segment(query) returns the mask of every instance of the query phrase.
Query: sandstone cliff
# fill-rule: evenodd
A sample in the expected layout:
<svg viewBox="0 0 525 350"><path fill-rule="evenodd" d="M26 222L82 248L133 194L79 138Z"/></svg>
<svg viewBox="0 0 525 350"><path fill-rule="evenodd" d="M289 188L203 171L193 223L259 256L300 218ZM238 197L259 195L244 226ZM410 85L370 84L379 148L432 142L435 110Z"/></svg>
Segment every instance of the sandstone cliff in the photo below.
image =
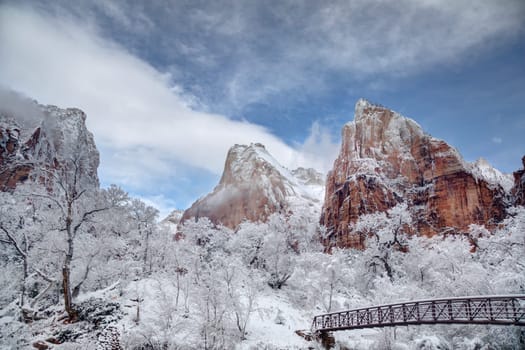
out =
<svg viewBox="0 0 525 350"><path fill-rule="evenodd" d="M470 224L482 224L491 228L504 218L509 179L482 161L472 164L465 162L457 151L445 142L427 135L416 122L386 108L359 99L356 105L354 121L343 126L340 153L327 177L324 205L320 222L327 227L329 233L324 243L328 246L363 248L364 243L357 232L352 232L350 224L355 223L360 215L381 211L386 211L400 203L406 203L415 224L415 233L430 236L444 232L462 232L467 230Z"/></svg>
<svg viewBox="0 0 525 350"><path fill-rule="evenodd" d="M17 184L26 180L36 168L57 169L74 157L84 157L81 170L88 174L85 178L89 183L85 185L98 187L99 183L97 172L99 157L92 135L87 129L85 124L86 116L81 110L73 108L69 109L61 109L55 106L45 106L39 105L32 101L24 101L30 108L11 110L0 107L0 191L13 190ZM25 113L30 109L32 115L29 119Z"/></svg>
<svg viewBox="0 0 525 350"><path fill-rule="evenodd" d="M211 193L195 202L191 207L184 212L181 222L191 219L197 220L202 217L206 217L216 224L220 224L234 229L245 220L256 222L264 222L273 213L288 213L300 210L306 214L310 212L312 216L319 216L324 186L322 175L312 169L305 169L301 168L291 171L281 166L267 151L263 145L259 144L250 145L235 145L229 150L225 163L224 171L219 183Z"/></svg>

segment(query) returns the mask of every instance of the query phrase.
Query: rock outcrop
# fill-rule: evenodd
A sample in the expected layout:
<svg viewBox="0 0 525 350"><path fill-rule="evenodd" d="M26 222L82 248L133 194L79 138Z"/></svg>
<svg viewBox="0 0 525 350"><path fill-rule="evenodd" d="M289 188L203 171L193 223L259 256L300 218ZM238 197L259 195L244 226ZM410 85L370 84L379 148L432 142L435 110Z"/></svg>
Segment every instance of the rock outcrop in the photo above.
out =
<svg viewBox="0 0 525 350"><path fill-rule="evenodd" d="M300 168L291 172L279 164L267 151L263 145L259 144L235 145L228 152L223 173L219 183L211 193L198 200L188 209L183 214L181 222L191 219L208 218L215 224L219 224L235 229L242 221L265 222L272 213L282 213L286 214L298 210L307 212L311 211L315 215L319 215L321 206L324 186L322 175L312 169Z"/></svg>
<svg viewBox="0 0 525 350"><path fill-rule="evenodd" d="M416 122L386 108L359 99L356 105L354 121L343 126L340 153L327 177L325 199L321 220L328 230L325 245L332 246L364 248L363 239L350 228L361 215L389 209L401 203L406 203L415 224L415 232L429 237L442 232L466 232L470 224L481 224L491 228L504 218L508 183L508 178L482 161L472 164L465 162L457 151L445 142L427 135ZM504 179L504 187L497 179Z"/></svg>
<svg viewBox="0 0 525 350"><path fill-rule="evenodd" d="M36 168L43 168L49 170L58 170L68 162L75 161L80 166L79 170L85 173L86 185L98 187L99 183L97 172L99 157L92 135L87 129L85 124L86 116L81 110L73 108L67 109L61 109L55 106L45 106L39 105L32 101L28 101L33 109L38 109L39 115L28 122L22 111L5 111L0 108L0 191L11 191L20 183L26 180Z"/></svg>
<svg viewBox="0 0 525 350"><path fill-rule="evenodd" d="M514 180L514 185L512 189L513 204L518 205L525 206L525 156L522 156L522 162L523 168L514 172L513 174Z"/></svg>
<svg viewBox="0 0 525 350"><path fill-rule="evenodd" d="M17 155L21 147L20 144L20 130L16 124L3 122L0 126L0 190L4 191L14 189L17 183L21 182L27 179L32 168L29 162L23 161Z"/></svg>

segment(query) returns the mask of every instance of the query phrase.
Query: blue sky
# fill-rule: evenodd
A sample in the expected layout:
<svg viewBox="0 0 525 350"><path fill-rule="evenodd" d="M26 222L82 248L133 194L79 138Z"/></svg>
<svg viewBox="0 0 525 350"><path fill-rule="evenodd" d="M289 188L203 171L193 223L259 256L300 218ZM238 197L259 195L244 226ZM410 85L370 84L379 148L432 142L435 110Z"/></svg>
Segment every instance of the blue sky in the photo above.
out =
<svg viewBox="0 0 525 350"><path fill-rule="evenodd" d="M88 128L93 132L101 155L100 177L104 186L114 182L131 193L157 205L164 213L172 208L185 208L212 189L219 179L227 150L234 143L262 142L276 158L288 167L311 166L324 171L329 169L338 152L341 126L352 120L355 102L362 97L389 107L415 120L429 133L450 143L470 162L482 156L504 173L520 168L525 149L525 4L522 0L480 1L320 1L72 1L5 1L0 7L0 84L46 104L79 107L88 113Z"/></svg>

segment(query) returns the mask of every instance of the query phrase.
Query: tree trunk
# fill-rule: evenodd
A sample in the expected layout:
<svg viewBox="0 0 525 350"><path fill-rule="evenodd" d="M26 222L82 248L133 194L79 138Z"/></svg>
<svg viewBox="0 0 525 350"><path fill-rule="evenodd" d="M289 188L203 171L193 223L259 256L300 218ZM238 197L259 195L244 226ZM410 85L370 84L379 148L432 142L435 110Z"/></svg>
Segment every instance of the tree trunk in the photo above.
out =
<svg viewBox="0 0 525 350"><path fill-rule="evenodd" d="M67 312L70 322L76 321L77 315L76 309L74 310L72 302L72 297L70 285L70 269L64 266L62 271L63 279L63 285L64 303L65 311Z"/></svg>
<svg viewBox="0 0 525 350"><path fill-rule="evenodd" d="M175 307L176 311L178 308L179 299L180 291L180 275L177 271L176 274L176 290Z"/></svg>
<svg viewBox="0 0 525 350"><path fill-rule="evenodd" d="M73 305L71 293L71 283L69 279L69 272L70 274L69 268L64 266L62 269L62 290L64 293L64 307L69 317L69 321L75 321L77 317L77 312L73 309Z"/></svg>
<svg viewBox="0 0 525 350"><path fill-rule="evenodd" d="M23 277L21 289L20 308L24 308L25 303L26 287L26 282L28 275L28 266L27 257L24 257L23 260Z"/></svg>
<svg viewBox="0 0 525 350"><path fill-rule="evenodd" d="M20 303L21 317L23 322L27 322L31 321L30 318L31 318L29 314L33 315L32 314L25 310L25 304L26 286L26 282L28 275L28 266L27 257L23 257L23 277L21 289Z"/></svg>
<svg viewBox="0 0 525 350"><path fill-rule="evenodd" d="M74 245L73 240L73 235L72 218L73 214L72 207L72 202L68 202L67 214L66 221L67 243L68 249L65 257L63 266L62 271L63 279L62 288L63 286L64 304L65 310L68 314L70 322L76 321L78 314L74 308L73 309L71 288L70 273L71 261L72 261Z"/></svg>
<svg viewBox="0 0 525 350"><path fill-rule="evenodd" d="M150 233L151 233L150 229L146 226L145 231L146 235L145 240L145 249L143 259L143 272L146 276L147 275L151 274L151 265L149 271L148 270L148 259L149 247L149 243Z"/></svg>

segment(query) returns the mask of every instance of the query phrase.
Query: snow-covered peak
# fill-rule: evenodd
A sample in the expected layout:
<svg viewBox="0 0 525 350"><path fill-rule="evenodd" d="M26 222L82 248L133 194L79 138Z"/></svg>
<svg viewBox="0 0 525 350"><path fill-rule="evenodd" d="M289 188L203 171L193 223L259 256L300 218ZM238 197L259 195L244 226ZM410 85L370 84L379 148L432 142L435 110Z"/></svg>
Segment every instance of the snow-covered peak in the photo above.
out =
<svg viewBox="0 0 525 350"><path fill-rule="evenodd" d="M58 138L55 142L61 142L65 148L70 148L79 142L79 139L84 139L89 135L85 135L87 131L85 125L86 116L84 112L76 108L61 109L51 105L42 107L46 115L42 123L42 130L47 132Z"/></svg>
<svg viewBox="0 0 525 350"><path fill-rule="evenodd" d="M229 227L234 228L244 220L255 221L265 221L272 213L305 212L314 212L314 216L319 215L324 194L324 185L323 176L312 169L299 169L292 171L281 165L267 150L261 143L253 143L249 145L234 145L228 152L222 177L213 192L195 202L184 214L182 221L195 217L207 217L216 223L221 223Z"/></svg>
<svg viewBox="0 0 525 350"><path fill-rule="evenodd" d="M355 109L355 115L356 117L360 116L364 114L364 110L373 106L374 105L367 100L363 98L361 98L356 102Z"/></svg>
<svg viewBox="0 0 525 350"><path fill-rule="evenodd" d="M282 176L291 182L295 182L294 177L290 171L279 163L266 149L265 146L259 143L253 143L249 145L242 145L236 144L229 150L226 161L223 177L221 180L227 183L241 181L252 181L255 175L262 174L278 176Z"/></svg>
<svg viewBox="0 0 525 350"><path fill-rule="evenodd" d="M469 164L468 168L473 175L478 179L483 180L493 187L500 185L505 191L505 192L509 193L514 185L514 181L511 174L504 174L495 168L490 165L488 161L484 158L480 158L473 163Z"/></svg>
<svg viewBox="0 0 525 350"><path fill-rule="evenodd" d="M40 131L38 137L34 137L32 146L38 156L39 160L49 164L55 160L64 164L72 159L80 157L84 159L83 168L87 175L86 180L93 186L98 187L98 178L97 171L99 164L99 153L95 144L93 134L86 128L86 114L79 109L75 108L62 109L55 106L49 105L47 106L41 106L45 116L40 126Z"/></svg>
<svg viewBox="0 0 525 350"><path fill-rule="evenodd" d="M421 127L413 120L380 105L373 104L363 99L357 101L354 119L343 127L343 146L347 151L351 159L370 158L380 160L391 157L412 158L411 152L413 144L419 140L423 139L425 135Z"/></svg>
<svg viewBox="0 0 525 350"><path fill-rule="evenodd" d="M291 171L279 163L267 150L264 145L257 143L253 143L249 145L234 145L228 153L224 171L220 184L221 185L248 183L266 188L269 192L273 191L273 187L283 187L285 197L295 195L308 197L312 197L310 186L322 187L325 183L322 179L322 175L313 169L307 169L301 168ZM316 193L315 200L319 199Z"/></svg>

